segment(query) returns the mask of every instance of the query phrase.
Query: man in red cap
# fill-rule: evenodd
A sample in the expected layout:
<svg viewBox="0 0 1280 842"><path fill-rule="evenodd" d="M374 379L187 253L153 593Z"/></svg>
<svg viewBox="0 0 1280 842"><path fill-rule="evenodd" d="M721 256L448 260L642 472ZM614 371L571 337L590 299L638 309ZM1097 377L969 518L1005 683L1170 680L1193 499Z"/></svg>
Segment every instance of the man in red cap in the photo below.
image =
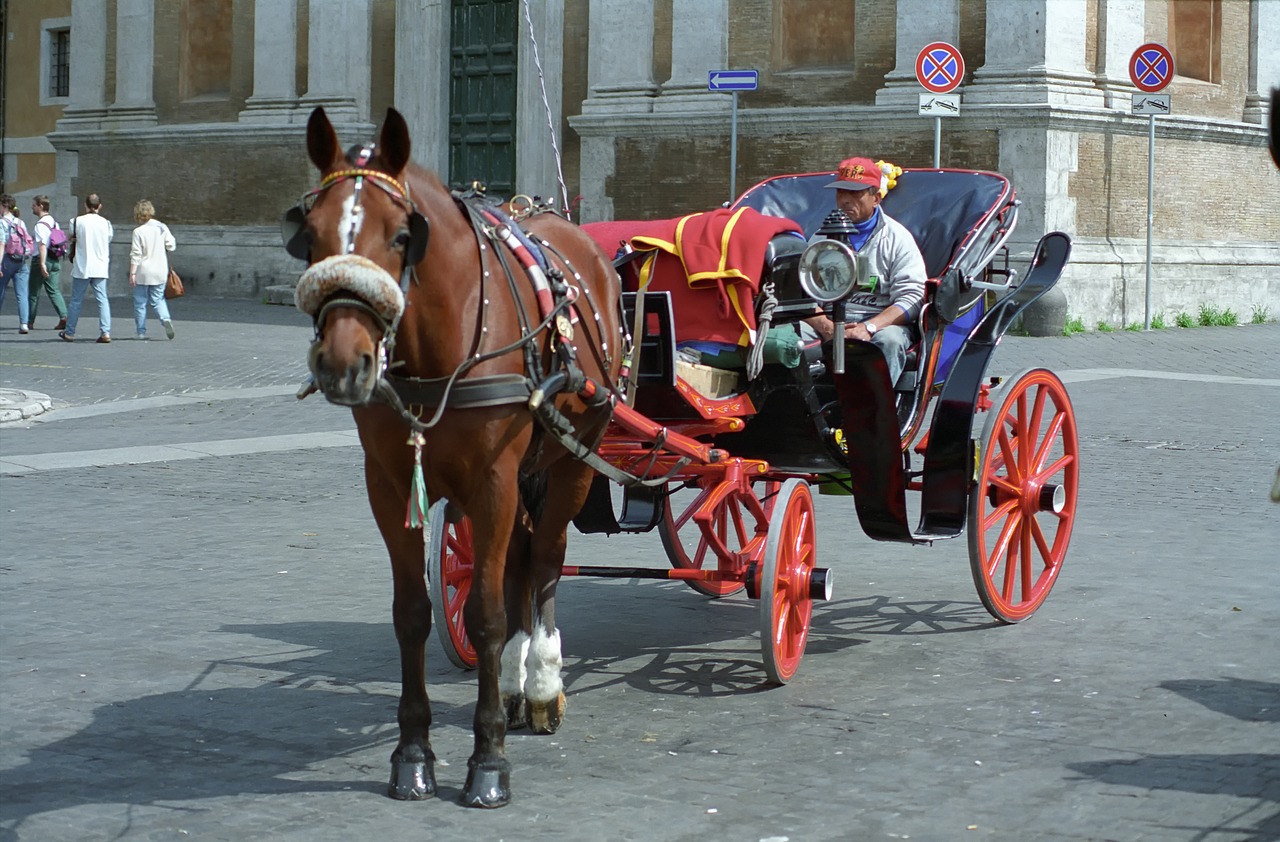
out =
<svg viewBox="0 0 1280 842"><path fill-rule="evenodd" d="M836 179L826 186L836 190L835 206L843 215L838 233L818 234L846 242L856 253L868 255L870 268L867 282L852 295L848 302L849 323L845 326L845 337L873 342L887 358L891 384L896 382L905 364L906 354L915 337L914 325L923 297L927 275L922 255L911 233L882 210L879 203L886 192L885 179L879 166L869 158L855 157L841 161ZM834 323L825 316L816 316L807 320L824 342L832 340Z"/></svg>

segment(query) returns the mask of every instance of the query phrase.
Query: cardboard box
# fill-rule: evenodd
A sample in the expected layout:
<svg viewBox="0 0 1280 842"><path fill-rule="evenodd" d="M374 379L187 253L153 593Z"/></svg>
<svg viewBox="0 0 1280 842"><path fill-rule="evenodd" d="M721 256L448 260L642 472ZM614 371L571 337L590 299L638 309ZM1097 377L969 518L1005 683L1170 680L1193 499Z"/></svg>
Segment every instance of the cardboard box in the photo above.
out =
<svg viewBox="0 0 1280 842"><path fill-rule="evenodd" d="M676 375L701 394L709 398L719 399L738 393L739 372L676 360Z"/></svg>

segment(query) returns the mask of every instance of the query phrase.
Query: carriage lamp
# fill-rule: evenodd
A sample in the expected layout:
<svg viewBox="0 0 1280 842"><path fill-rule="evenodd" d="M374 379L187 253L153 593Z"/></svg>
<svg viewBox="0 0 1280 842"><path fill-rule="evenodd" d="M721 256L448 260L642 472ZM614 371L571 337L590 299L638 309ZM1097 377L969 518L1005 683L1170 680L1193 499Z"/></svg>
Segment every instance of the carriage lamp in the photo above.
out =
<svg viewBox="0 0 1280 842"><path fill-rule="evenodd" d="M867 255L858 255L848 244L835 239L821 239L810 244L801 255L798 270L800 284L807 296L824 305L830 305L832 320L835 326L833 338L843 338L845 324L845 302L850 294L866 281L869 271L869 259ZM845 349L843 341L833 341L833 373L844 374Z"/></svg>

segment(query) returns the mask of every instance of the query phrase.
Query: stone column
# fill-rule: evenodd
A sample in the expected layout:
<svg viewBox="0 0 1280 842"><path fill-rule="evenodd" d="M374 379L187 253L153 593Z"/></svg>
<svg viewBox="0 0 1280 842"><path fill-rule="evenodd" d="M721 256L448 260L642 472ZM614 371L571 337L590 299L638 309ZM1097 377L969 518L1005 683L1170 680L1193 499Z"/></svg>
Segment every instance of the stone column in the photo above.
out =
<svg viewBox="0 0 1280 842"><path fill-rule="evenodd" d="M412 145L412 157L418 163L447 178L449 154L449 129L447 116L450 108L450 3L439 0L396 0L394 93L393 102L408 124Z"/></svg>
<svg viewBox="0 0 1280 842"><path fill-rule="evenodd" d="M1015 240L1031 245L1048 231L1062 231L1074 236L1076 229L1076 201L1069 193L1069 180L1078 168L1078 133L1069 131L1049 130L1035 126L1024 128L1004 128L1000 130L999 171L1017 186L1018 198L1022 201Z"/></svg>
<svg viewBox="0 0 1280 842"><path fill-rule="evenodd" d="M1251 0L1250 7L1249 52L1249 74L1243 116L1245 122L1262 124L1267 121L1271 88L1280 87L1280 51L1276 46L1280 41L1280 4L1271 0Z"/></svg>
<svg viewBox="0 0 1280 842"><path fill-rule="evenodd" d="M653 79L654 0L590 0L589 13L588 98L583 104L582 115L632 114L652 112L657 88Z"/></svg>
<svg viewBox="0 0 1280 842"><path fill-rule="evenodd" d="M106 122L113 128L152 126L157 123L153 93L153 81L155 46L154 29L155 8L153 0L117 0L116 21L115 101L109 108Z"/></svg>
<svg viewBox="0 0 1280 842"><path fill-rule="evenodd" d="M69 102L57 124L58 131L99 128L106 111L106 67L108 22L106 4L98 0L73 0L71 8L73 47L70 54Z"/></svg>
<svg viewBox="0 0 1280 842"><path fill-rule="evenodd" d="M316 106L323 106L331 122L369 123L371 36L371 0L309 0L307 94L300 100L304 110L309 111Z"/></svg>
<svg viewBox="0 0 1280 842"><path fill-rule="evenodd" d="M896 18L895 67L885 78L885 85L876 92L876 104L918 107L918 94L927 92L916 80L916 58L925 46L936 41L947 42L959 48L960 0L898 0ZM973 69L966 56L966 70Z"/></svg>
<svg viewBox="0 0 1280 842"><path fill-rule="evenodd" d="M654 102L654 111L728 111L731 107L731 96L712 92L708 88L708 75L711 70L730 69L728 62L728 0L672 0L671 78L662 84L660 97Z"/></svg>
<svg viewBox="0 0 1280 842"><path fill-rule="evenodd" d="M1129 60L1136 49L1147 41L1144 32L1144 0L1100 0L1098 22L1096 84L1103 93L1105 107L1130 112L1132 105L1131 94L1136 91L1129 76Z"/></svg>
<svg viewBox="0 0 1280 842"><path fill-rule="evenodd" d="M245 100L245 109L239 113L239 122L261 124L287 124L304 121L306 115L298 107L296 78L297 56L297 0L254 0L254 31L253 94Z"/></svg>
<svg viewBox="0 0 1280 842"><path fill-rule="evenodd" d="M556 81L562 79L563 55L564 0L543 0L537 3L519 4L516 134L516 191L552 200L560 207L572 198L564 196L560 186L562 160L558 157L563 154L562 115L563 86Z"/></svg>
<svg viewBox="0 0 1280 842"><path fill-rule="evenodd" d="M972 83L965 88L965 105L1045 105L1102 107L1102 93L1094 85L1094 77L1084 71L1086 0L988 0L986 22L986 64L975 71Z"/></svg>

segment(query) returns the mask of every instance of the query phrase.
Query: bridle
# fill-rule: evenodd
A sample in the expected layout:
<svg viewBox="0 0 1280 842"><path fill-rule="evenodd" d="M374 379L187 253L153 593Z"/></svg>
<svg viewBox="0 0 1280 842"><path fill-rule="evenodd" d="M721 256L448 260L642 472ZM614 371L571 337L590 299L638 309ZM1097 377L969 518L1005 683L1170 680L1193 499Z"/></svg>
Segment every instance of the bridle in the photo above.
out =
<svg viewBox="0 0 1280 842"><path fill-rule="evenodd" d="M402 296L407 296L410 284L416 282L416 266L425 256L429 244L430 224L426 217L419 211L406 186L390 174L367 167L376 147L370 143L361 147L350 167L336 170L324 176L318 186L304 194L297 204L284 213L281 223L282 238L288 254L311 263L311 245L306 233L306 219L319 197L336 184L354 180L352 212L357 218L362 214L362 197L366 182L380 188L406 210L408 221L408 237L402 246L403 258L399 284ZM365 312L372 316L382 332L380 354L385 362L389 357L403 309L388 321L381 312L359 297L336 295L327 300L313 315L313 325L318 340L328 311L336 307L351 307ZM359 225L353 224L346 230L342 254L354 256Z"/></svg>

